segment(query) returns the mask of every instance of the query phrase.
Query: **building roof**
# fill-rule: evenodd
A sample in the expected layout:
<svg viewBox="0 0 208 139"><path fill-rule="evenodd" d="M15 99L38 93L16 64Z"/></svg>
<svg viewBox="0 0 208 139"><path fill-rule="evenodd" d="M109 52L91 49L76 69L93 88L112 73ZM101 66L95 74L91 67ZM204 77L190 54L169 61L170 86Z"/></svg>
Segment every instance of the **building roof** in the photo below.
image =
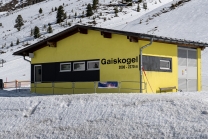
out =
<svg viewBox="0 0 208 139"><path fill-rule="evenodd" d="M110 34L118 34L127 36L127 40L128 39L132 42L138 42L138 40L151 40L151 38L154 38L154 42L158 42L171 44L175 44L181 46L195 48L199 48L203 49L206 47L208 47L208 43L198 42L193 41L189 40L180 39L165 37L160 36L152 35L147 34L130 32L117 30L101 28L88 26L78 25L76 25L72 27L56 34L50 37L40 41L25 48L15 52L12 54L15 55L28 56L30 52L31 53L41 48L49 45L52 43L56 44L56 42L62 39L72 35L79 32L83 34L87 34L88 32L88 30L93 30L100 31L104 38L110 38L113 36Z"/></svg>

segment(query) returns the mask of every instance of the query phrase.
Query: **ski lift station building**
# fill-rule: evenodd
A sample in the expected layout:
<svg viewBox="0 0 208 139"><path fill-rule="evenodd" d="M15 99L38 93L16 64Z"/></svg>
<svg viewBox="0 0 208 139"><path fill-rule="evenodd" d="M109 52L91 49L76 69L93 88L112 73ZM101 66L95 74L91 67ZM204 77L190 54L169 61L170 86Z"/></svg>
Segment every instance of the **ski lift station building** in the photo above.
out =
<svg viewBox="0 0 208 139"><path fill-rule="evenodd" d="M101 28L86 26L76 25L72 27L48 38L40 41L14 53L14 55L19 55L24 57L29 56L31 59L31 91L34 92L46 94L62 94L81 93L118 92L131 93L129 92L148 93L173 92L180 91L201 91L201 51L208 46L206 43L190 41L151 35Z"/></svg>

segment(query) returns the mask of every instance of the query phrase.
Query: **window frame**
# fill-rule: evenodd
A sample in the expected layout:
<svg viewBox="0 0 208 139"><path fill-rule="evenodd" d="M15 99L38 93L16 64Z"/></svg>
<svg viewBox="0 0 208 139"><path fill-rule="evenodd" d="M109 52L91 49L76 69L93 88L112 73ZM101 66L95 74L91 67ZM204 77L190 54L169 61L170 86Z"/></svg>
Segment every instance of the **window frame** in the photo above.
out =
<svg viewBox="0 0 208 139"><path fill-rule="evenodd" d="M85 63L85 61L82 61L78 62L73 62L73 67L73 71L84 71L86 70ZM77 63L84 63L84 67L85 67L83 70L82 69L78 70L74 69L75 66L74 65Z"/></svg>
<svg viewBox="0 0 208 139"><path fill-rule="evenodd" d="M95 70L100 70L100 64L99 60L94 60L96 61L87 61L87 69L88 71ZM88 67L88 63L93 63L94 62L98 62L99 64L98 68L95 68L91 69Z"/></svg>
<svg viewBox="0 0 208 139"><path fill-rule="evenodd" d="M160 59L160 63L161 61L165 62L168 62L169 64L169 68L161 67L160 65L160 70L171 70L171 61L169 60Z"/></svg>
<svg viewBox="0 0 208 139"><path fill-rule="evenodd" d="M70 72L71 70L71 64L72 66L71 62L67 63L60 63L60 72ZM70 64L70 70L63 70L62 71L61 66L65 64Z"/></svg>

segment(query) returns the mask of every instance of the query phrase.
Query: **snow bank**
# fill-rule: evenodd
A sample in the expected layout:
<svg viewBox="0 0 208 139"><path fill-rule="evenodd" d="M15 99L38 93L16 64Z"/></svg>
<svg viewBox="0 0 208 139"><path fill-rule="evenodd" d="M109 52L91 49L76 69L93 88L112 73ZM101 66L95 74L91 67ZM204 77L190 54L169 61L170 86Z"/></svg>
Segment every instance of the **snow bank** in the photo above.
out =
<svg viewBox="0 0 208 139"><path fill-rule="evenodd" d="M50 96L33 96L36 94L27 94L27 91L24 91L26 97L0 97L0 134L1 138L100 138L104 139L111 138L173 138L194 137L207 138L208 128L208 92L181 93L159 94L97 94ZM0 91L0 95L5 94L15 94L15 91Z"/></svg>

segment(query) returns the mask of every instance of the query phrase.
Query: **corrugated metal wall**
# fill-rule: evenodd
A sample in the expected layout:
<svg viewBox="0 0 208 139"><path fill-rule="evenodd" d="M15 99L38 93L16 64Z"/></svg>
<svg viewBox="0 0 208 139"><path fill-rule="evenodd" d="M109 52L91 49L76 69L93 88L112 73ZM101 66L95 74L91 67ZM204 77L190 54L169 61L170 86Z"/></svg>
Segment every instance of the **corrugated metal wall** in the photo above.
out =
<svg viewBox="0 0 208 139"><path fill-rule="evenodd" d="M184 91L197 91L197 54L196 49L193 49L181 48L179 46L178 51L178 89Z"/></svg>

